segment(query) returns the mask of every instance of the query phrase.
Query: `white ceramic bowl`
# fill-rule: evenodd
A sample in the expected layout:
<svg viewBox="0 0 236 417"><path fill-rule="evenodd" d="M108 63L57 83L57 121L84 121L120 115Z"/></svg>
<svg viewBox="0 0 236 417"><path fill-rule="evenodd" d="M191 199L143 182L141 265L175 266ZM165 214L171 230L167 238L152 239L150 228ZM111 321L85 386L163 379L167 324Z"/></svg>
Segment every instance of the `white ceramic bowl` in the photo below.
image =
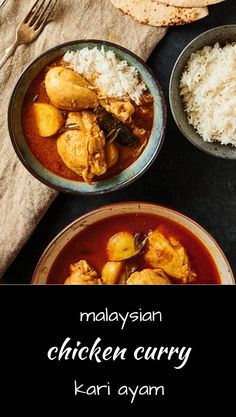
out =
<svg viewBox="0 0 236 417"><path fill-rule="evenodd" d="M40 259L33 275L32 282L34 284L46 284L49 272L54 262L59 254L67 244L72 239L81 231L87 227L103 219L121 214L134 213L144 213L162 216L176 222L191 231L196 236L199 238L213 258L217 267L222 284L227 285L231 285L235 284L233 273L227 260L221 249L215 241L202 227L192 220L184 215L178 212L163 206L147 203L132 202L128 203L121 203L105 206L91 212L77 219L63 230L48 246Z"/></svg>

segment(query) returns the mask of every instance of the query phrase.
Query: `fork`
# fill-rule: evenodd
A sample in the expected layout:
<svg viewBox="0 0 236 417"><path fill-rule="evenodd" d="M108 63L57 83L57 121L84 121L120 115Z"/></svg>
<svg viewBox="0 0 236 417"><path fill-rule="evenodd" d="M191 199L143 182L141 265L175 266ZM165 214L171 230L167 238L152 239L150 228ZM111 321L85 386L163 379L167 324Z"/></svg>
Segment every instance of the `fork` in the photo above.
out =
<svg viewBox="0 0 236 417"><path fill-rule="evenodd" d="M4 7L4 3L5 4L7 0L0 0L0 9L3 5Z"/></svg>
<svg viewBox="0 0 236 417"><path fill-rule="evenodd" d="M53 7L49 8L53 0L36 0L36 1L23 21L20 23L16 32L16 38L14 43L10 47L5 50L5 55L0 61L0 70L8 59L13 55L15 51L20 45L30 43L36 39L43 29L51 12Z"/></svg>

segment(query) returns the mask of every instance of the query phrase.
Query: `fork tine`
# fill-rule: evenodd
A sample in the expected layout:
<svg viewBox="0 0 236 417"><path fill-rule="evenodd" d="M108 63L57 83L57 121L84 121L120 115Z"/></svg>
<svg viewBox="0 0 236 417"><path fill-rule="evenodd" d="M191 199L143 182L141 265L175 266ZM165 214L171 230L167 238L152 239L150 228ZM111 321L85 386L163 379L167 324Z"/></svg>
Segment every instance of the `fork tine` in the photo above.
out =
<svg viewBox="0 0 236 417"><path fill-rule="evenodd" d="M35 29L35 33L39 34L43 29L47 21L47 20L50 13L48 13L48 17L47 15L45 18L40 25L41 26L39 26Z"/></svg>
<svg viewBox="0 0 236 417"><path fill-rule="evenodd" d="M36 2L35 2L25 18L23 22L26 23L30 20L30 16L31 17L34 10L40 0L36 0ZM33 15L34 17L34 14Z"/></svg>
<svg viewBox="0 0 236 417"><path fill-rule="evenodd" d="M35 26L34 27L35 32L38 34L42 31L47 21L50 14L54 8L55 4L54 2L54 4L50 9L44 19L41 21ZM44 12L40 19L41 20L44 14L45 14ZM50 5L52 1L53 0L50 0Z"/></svg>
<svg viewBox="0 0 236 417"><path fill-rule="evenodd" d="M42 24L40 23L45 21L45 18L42 22L42 19L49 8L49 7L52 3L53 0L49 0L49 2L45 8L44 9L42 13L38 16L36 20L33 24L33 27L36 31L40 26ZM46 16L46 20L48 19L50 12L51 14L52 9L52 7L47 14Z"/></svg>

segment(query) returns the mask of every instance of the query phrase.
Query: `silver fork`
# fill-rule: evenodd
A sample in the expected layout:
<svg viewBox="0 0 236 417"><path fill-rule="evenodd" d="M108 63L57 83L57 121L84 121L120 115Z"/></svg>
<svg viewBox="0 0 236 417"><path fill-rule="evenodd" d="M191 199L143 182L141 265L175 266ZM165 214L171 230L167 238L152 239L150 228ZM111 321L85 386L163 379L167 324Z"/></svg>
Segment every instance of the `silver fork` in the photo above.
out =
<svg viewBox="0 0 236 417"><path fill-rule="evenodd" d="M9 58L9 57L13 55L15 51L20 45L30 43L37 38L43 29L52 10L54 6L50 7L53 0L36 0L36 1L23 21L19 25L16 34L16 38L14 43L10 47L5 50L5 55L0 61L0 70L5 63Z"/></svg>

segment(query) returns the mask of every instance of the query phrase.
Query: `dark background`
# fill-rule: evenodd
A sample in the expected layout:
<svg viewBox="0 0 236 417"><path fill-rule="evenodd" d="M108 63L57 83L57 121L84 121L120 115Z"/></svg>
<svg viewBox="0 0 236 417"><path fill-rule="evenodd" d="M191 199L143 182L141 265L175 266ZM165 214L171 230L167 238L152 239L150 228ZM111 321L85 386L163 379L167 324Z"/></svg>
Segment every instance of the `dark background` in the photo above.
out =
<svg viewBox="0 0 236 417"><path fill-rule="evenodd" d="M227 286L158 286L154 292L151 286L82 286L3 286L0 293L1 338L0 349L1 376L0 381L0 397L1 409L6 410L5 416L36 414L44 416L53 415L77 416L84 415L113 416L115 411L122 409L124 416L136 415L142 405L145 409L145 415L164 416L218 415L222 407L222 416L231 416L235 407L235 370L236 370L234 333L235 313L235 287ZM71 347L75 347L78 340L85 346L92 346L97 337L102 338L101 347L127 347L128 351L125 361L111 361L98 363L88 360L48 361L47 351L54 346L60 346L67 337L71 338ZM104 312L106 306L110 312L119 312L123 314L136 311L141 308L142 312L153 311L162 311L163 322L129 322L121 332L119 322L90 322L86 324L79 321L79 312ZM152 347L191 347L192 351L186 365L181 370L176 370L172 367L179 362L163 360L135 361L132 357L132 353L137 346ZM115 390L122 385L135 386L152 385L165 387L165 396L139 396L132 405L127 397L117 397ZM110 382L114 389L112 396L74 396L74 379L78 384L95 385L102 385ZM62 414L63 407L67 412Z"/></svg>
<svg viewBox="0 0 236 417"><path fill-rule="evenodd" d="M29 283L34 269L39 258L43 251L56 234L71 222L83 214L102 205L122 201L138 200L162 204L178 210L194 219L210 232L219 243L229 260L234 271L236 271L236 188L235 161L222 160L208 155L197 149L184 138L174 123L169 107L168 96L168 87L171 71L176 60L181 51L191 40L204 31L216 26L225 24L236 23L236 0L228 0L218 5L211 6L209 17L188 26L171 28L164 39L159 44L148 61L149 66L154 70L163 88L168 107L168 115L167 132L163 147L155 162L145 175L135 183L120 191L102 196L93 197L66 195L60 194L47 213L22 251L5 274L3 283Z"/></svg>

